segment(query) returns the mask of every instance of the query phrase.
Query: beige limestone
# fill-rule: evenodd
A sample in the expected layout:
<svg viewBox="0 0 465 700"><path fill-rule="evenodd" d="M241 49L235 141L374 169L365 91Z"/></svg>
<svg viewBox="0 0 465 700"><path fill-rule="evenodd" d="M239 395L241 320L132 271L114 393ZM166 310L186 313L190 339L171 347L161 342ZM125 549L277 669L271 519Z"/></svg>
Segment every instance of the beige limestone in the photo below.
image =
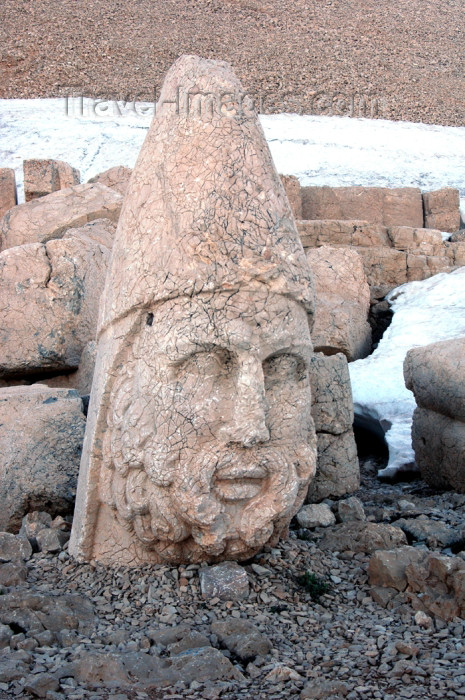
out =
<svg viewBox="0 0 465 700"><path fill-rule="evenodd" d="M462 241L446 242L444 245L446 254L452 267L460 267L465 266L465 239Z"/></svg>
<svg viewBox="0 0 465 700"><path fill-rule="evenodd" d="M3 217L6 212L17 204L17 196L15 174L14 169L8 168L0 168L0 217Z"/></svg>
<svg viewBox="0 0 465 700"><path fill-rule="evenodd" d="M73 236L44 243L33 243L8 249L0 254L0 377L14 378L60 371L69 371L78 367L82 351L87 342L95 338L100 296L103 288L110 255L109 249L85 235L85 226Z"/></svg>
<svg viewBox="0 0 465 700"><path fill-rule="evenodd" d="M311 395L308 373L312 350L308 320L313 308L313 292L310 272L283 186L275 169L257 115L246 105L243 112L234 97L243 91L228 64L189 56L180 58L167 74L156 113L131 178L113 246L112 262L103 299L96 364L69 552L81 559L96 559L108 565L246 559L268 543L276 543L303 501L316 465L315 433L311 413ZM179 95L179 109L171 103Z"/></svg>
<svg viewBox="0 0 465 700"><path fill-rule="evenodd" d="M317 471L315 477L310 484L307 495L307 502L318 502L326 498L338 498L356 491L360 486L360 470L353 430L351 429L341 434L335 435L322 432L317 433Z"/></svg>
<svg viewBox="0 0 465 700"><path fill-rule="evenodd" d="M106 218L117 222L121 210L122 196L117 192L98 183L77 185L19 205L10 210L0 222L0 249L3 250L28 243L45 243L52 239L61 238L67 229L79 227L95 219Z"/></svg>
<svg viewBox="0 0 465 700"><path fill-rule="evenodd" d="M365 221L354 220L350 221L338 220L298 220L297 226L304 248L311 247L317 247L322 245L337 246L374 247L384 246L389 247L390 243L387 227Z"/></svg>
<svg viewBox="0 0 465 700"><path fill-rule="evenodd" d="M76 392L45 387L30 386L0 389L0 529L18 533L23 516L30 510L45 510L52 514L59 512L65 513L71 511L74 500L85 422L81 401Z"/></svg>
<svg viewBox="0 0 465 700"><path fill-rule="evenodd" d="M355 491L360 486L360 472L353 430L353 403L347 359L343 354L326 356L321 353L315 353L312 358L310 368L310 381L312 392L312 414L317 434L317 468L315 477L310 485L307 497L308 501L315 502L331 496L342 496Z"/></svg>
<svg viewBox="0 0 465 700"><path fill-rule="evenodd" d="M293 214L296 220L302 219L302 203L300 182L297 177L290 175L280 175L281 180L288 199Z"/></svg>
<svg viewBox="0 0 465 700"><path fill-rule="evenodd" d="M430 256L419 254L407 253L406 263L407 267L407 282L426 279L442 272L451 272L451 267L450 260L445 255L437 256Z"/></svg>
<svg viewBox="0 0 465 700"><path fill-rule="evenodd" d="M404 375L407 387L413 392L418 406L413 414L412 441L417 465L424 479L434 488L452 488L465 493L465 337L438 342L408 351L404 364Z"/></svg>
<svg viewBox="0 0 465 700"><path fill-rule="evenodd" d="M404 375L407 388L413 392L418 405L457 420L465 421L465 338L456 338L449 340L442 341L409 350L404 361Z"/></svg>
<svg viewBox="0 0 465 700"><path fill-rule="evenodd" d="M88 396L91 390L96 356L96 341L90 341L83 349L77 370L70 373L51 376L35 383L35 385L45 385L49 387L75 389L80 396Z"/></svg>
<svg viewBox="0 0 465 700"><path fill-rule="evenodd" d="M430 228L438 229L445 232L456 232L460 227L460 197L458 189L448 187L439 190L428 192L423 194L425 227Z"/></svg>
<svg viewBox="0 0 465 700"><path fill-rule="evenodd" d="M416 547L406 546L391 550L378 550L371 556L368 568L368 575L370 584L378 586L394 588L398 591L405 591L407 584L406 567L413 563L416 564L422 561L425 556L425 551Z"/></svg>
<svg viewBox="0 0 465 700"><path fill-rule="evenodd" d="M354 417L353 402L347 358L342 354L327 356L317 352L312 356L310 368L310 380L312 392L312 414L317 432L324 432L336 435L344 433L352 428Z"/></svg>
<svg viewBox="0 0 465 700"><path fill-rule="evenodd" d="M116 191L123 196L126 194L131 174L133 169L122 166L115 166L89 179L88 183L99 183L108 187Z"/></svg>
<svg viewBox="0 0 465 700"><path fill-rule="evenodd" d="M435 256L442 255L444 251L441 231L427 228L414 228L406 226L398 226L388 229L388 233L392 247L398 250L430 256Z"/></svg>
<svg viewBox="0 0 465 700"><path fill-rule="evenodd" d="M407 281L407 253L390 248L376 247L371 248L358 248L357 251L362 258L364 267L365 274L373 296L377 298L382 298L392 289L403 284Z"/></svg>
<svg viewBox="0 0 465 700"><path fill-rule="evenodd" d="M32 159L23 161L25 202L45 196L55 191L80 184L80 172L67 163L63 161L49 159L45 160Z"/></svg>
<svg viewBox="0 0 465 700"><path fill-rule="evenodd" d="M423 204L420 190L414 187L392 188L362 187L340 187L315 186L302 188L302 199L303 219L363 220L387 226L410 226L419 228L423 226Z"/></svg>
<svg viewBox="0 0 465 700"><path fill-rule="evenodd" d="M371 350L371 328L368 321L370 302L370 290L364 272L362 259L355 250L347 248L335 248L324 246L307 250L306 254L314 278L315 294L315 309L312 339L315 351L330 355L339 352L344 353L350 362L367 356Z"/></svg>

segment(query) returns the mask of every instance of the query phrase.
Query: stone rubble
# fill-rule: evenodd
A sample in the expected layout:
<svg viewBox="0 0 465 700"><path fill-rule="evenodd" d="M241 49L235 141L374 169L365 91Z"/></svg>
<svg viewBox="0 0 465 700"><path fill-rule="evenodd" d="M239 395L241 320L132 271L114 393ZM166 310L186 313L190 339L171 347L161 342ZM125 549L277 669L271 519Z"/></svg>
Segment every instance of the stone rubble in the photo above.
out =
<svg viewBox="0 0 465 700"><path fill-rule="evenodd" d="M434 562L434 576L444 561L460 571L465 561L464 541L451 554L450 548L426 543L397 546L370 555L349 549L331 551L325 543L326 534L339 531L340 524L325 528L304 529L295 521L288 539L236 566L250 586L245 597L222 599L217 595L202 596L200 574L217 568L199 564L109 569L95 562L79 564L69 557L66 542L60 553L34 552L26 562L27 580L4 590L0 598L0 697L42 698L57 700L277 700L294 696L304 698L349 698L349 700L398 700L403 698L461 698L465 686L465 619L457 616L444 619L437 615L441 602L434 598L433 563L428 564L428 590L436 611L419 604L421 592L407 591L402 571L409 569L409 582L418 581L422 572L411 563ZM379 465L364 462L363 486L356 493L368 521L355 522L359 530L367 525L388 526L402 516L422 522L422 515L442 522L461 533L465 524L465 495L450 493L436 494L422 482L383 484L373 477ZM330 589L316 603L296 579L307 570L330 583ZM22 525L32 540L43 529L66 526L57 519L29 514ZM374 561L391 577L386 588L374 578ZM349 499L324 502L337 516ZM394 579L390 562L397 557L396 571L400 572ZM345 530L354 525L344 521Z"/></svg>

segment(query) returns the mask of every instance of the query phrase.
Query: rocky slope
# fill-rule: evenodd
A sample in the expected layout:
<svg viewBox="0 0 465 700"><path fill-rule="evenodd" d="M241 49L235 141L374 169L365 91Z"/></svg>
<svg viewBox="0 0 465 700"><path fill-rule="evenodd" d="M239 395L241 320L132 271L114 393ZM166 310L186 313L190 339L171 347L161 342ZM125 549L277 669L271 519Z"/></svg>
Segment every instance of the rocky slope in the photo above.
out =
<svg viewBox="0 0 465 700"><path fill-rule="evenodd" d="M288 112L349 114L351 109L355 116L370 116L371 109L382 118L449 125L464 125L463 4L460 0L439 0L429 3L404 0L279 0L190 0L186 2L148 0L69 2L54 0L32 3L22 0L4 0L0 36L1 97L40 97L73 94L151 100L169 65L184 52L230 61L247 90L263 100L264 113ZM369 113L362 114L364 100Z"/></svg>

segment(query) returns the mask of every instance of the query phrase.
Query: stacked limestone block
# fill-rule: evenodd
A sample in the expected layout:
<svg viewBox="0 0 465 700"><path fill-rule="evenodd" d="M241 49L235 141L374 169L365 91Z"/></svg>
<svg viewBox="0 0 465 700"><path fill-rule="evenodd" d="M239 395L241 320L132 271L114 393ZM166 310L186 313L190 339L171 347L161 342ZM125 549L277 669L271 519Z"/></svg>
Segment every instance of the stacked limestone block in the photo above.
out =
<svg viewBox="0 0 465 700"><path fill-rule="evenodd" d="M360 471L352 425L354 417L352 395L347 360L343 354L326 356L321 353L315 353L311 362L310 380L312 389L312 414L317 435L317 470L316 475L309 488L307 500L311 502L317 502L329 497L339 497L357 490L360 484Z"/></svg>
<svg viewBox="0 0 465 700"><path fill-rule="evenodd" d="M78 170L74 168L66 162L50 159L41 160L35 159L23 161L24 183L25 198L26 202L48 195L55 191L80 184L80 174Z"/></svg>
<svg viewBox="0 0 465 700"><path fill-rule="evenodd" d="M465 493L465 337L431 344L427 346L410 350L407 354L404 364L404 374L407 387L413 391L417 404L413 417L412 440L416 461L424 479L434 488L451 488Z"/></svg>

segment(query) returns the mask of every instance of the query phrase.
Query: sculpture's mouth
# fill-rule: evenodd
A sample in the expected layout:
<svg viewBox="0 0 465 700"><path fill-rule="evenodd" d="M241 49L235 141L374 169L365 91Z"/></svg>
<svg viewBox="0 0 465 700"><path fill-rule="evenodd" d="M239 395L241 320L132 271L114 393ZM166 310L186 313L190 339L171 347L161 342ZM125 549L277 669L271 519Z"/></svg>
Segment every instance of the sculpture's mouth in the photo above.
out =
<svg viewBox="0 0 465 700"><path fill-rule="evenodd" d="M267 476L267 471L264 466L258 465L248 466L241 464L223 467L215 473L214 488L220 499L224 501L231 501L250 500L259 494L262 488L264 480Z"/></svg>

